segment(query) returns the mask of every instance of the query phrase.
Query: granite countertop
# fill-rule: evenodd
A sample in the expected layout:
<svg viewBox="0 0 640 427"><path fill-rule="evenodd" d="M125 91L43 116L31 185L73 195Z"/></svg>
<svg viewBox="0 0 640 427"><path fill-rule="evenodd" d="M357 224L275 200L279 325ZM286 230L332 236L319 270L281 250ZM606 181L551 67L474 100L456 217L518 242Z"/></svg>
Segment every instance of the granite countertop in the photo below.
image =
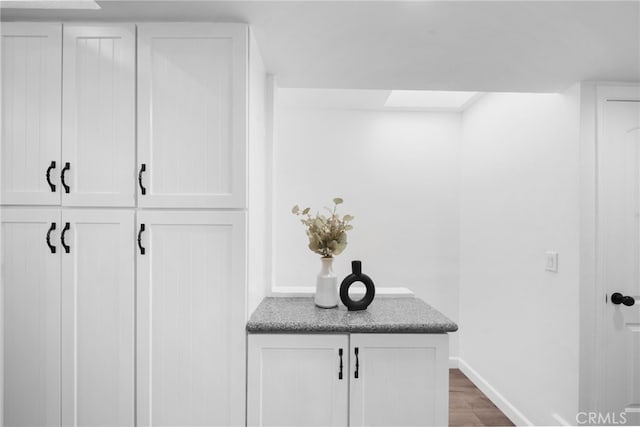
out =
<svg viewBox="0 0 640 427"><path fill-rule="evenodd" d="M390 333L443 333L457 331L458 325L419 298L376 298L366 310L350 312L342 305L333 309L324 309L316 307L312 297L268 297L263 300L252 315L246 326L248 333Z"/></svg>

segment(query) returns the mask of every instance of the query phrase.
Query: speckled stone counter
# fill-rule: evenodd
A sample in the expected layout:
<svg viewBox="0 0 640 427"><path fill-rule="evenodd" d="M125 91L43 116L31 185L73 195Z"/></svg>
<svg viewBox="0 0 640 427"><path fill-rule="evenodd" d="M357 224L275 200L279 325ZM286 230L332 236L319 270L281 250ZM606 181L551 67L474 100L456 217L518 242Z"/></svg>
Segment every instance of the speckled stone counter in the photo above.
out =
<svg viewBox="0 0 640 427"><path fill-rule="evenodd" d="M324 309L316 307L312 297L270 297L264 299L252 315L246 328L249 333L443 333L456 331L459 327L444 315L418 298L378 298L364 311L349 312L343 305L333 309Z"/></svg>

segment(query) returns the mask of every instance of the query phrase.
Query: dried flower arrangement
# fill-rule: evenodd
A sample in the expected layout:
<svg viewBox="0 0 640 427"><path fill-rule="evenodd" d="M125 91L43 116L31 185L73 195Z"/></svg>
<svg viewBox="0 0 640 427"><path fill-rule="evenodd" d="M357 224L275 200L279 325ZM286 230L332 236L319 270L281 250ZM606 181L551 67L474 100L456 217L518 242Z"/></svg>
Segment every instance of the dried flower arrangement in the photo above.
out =
<svg viewBox="0 0 640 427"><path fill-rule="evenodd" d="M338 255L343 252L347 245L347 231L354 229L350 222L355 218L348 214L341 217L337 214L337 206L343 203L343 199L337 197L333 199L334 205L333 210L326 208L330 213L328 217L317 212L315 216L310 215L310 208L306 208L301 210L297 204L291 209L294 215L301 216L301 221L307 228L306 233L309 239L309 249L325 258L331 258Z"/></svg>

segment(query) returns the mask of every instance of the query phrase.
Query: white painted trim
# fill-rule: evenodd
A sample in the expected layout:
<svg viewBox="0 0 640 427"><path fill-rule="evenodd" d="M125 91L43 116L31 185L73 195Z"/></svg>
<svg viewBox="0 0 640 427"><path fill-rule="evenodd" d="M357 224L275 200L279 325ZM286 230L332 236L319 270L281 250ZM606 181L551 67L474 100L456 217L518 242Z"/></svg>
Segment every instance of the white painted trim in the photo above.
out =
<svg viewBox="0 0 640 427"><path fill-rule="evenodd" d="M596 282L596 162L596 82L582 82L581 86L580 101L580 146L579 150L580 176L580 264L579 279L580 283L579 320L579 411L592 411L597 407L596 402L598 391L597 378L597 364L596 357L599 350L597 344L596 320L594 315L599 297Z"/></svg>
<svg viewBox="0 0 640 427"><path fill-rule="evenodd" d="M274 297L309 297L314 295L315 291L315 286L281 286L277 287L273 287L267 296ZM402 287L384 287L382 288L376 288L375 295L377 297L381 297L385 298L392 297L396 297L410 298L415 297L414 293L410 289ZM358 292L354 290L354 294L358 295Z"/></svg>
<svg viewBox="0 0 640 427"><path fill-rule="evenodd" d="M270 247L269 258L269 273L270 273L267 291L267 295L271 296L275 289L276 277L276 264L277 250L274 236L277 236L276 223L276 213L275 202L277 199L277 191L275 187L275 176L277 168L276 155L278 149L277 144L278 116L278 112L277 108L278 102L278 91L279 89L277 75L270 74L269 77L269 89L268 98L270 115L267 121L269 127L267 130L268 151L267 168L269 183L267 199L269 204L269 243Z"/></svg>
<svg viewBox="0 0 640 427"><path fill-rule="evenodd" d="M458 365L460 370L500 409L515 425L522 426L533 426L534 424L528 419L519 410L491 385L476 371L461 358L458 358Z"/></svg>
<svg viewBox="0 0 640 427"><path fill-rule="evenodd" d="M265 198L266 202L265 210L266 216L266 231L265 242L267 246L267 252L265 262L267 271L266 272L265 294L270 296L275 280L275 265L274 261L275 245L274 233L275 225L275 209L274 204L275 196L274 181L275 167L274 165L275 159L274 155L275 143L276 98L278 89L276 76L272 74L267 74L266 90L265 101L266 117L265 121L266 125L265 133L266 151L266 161L265 172L267 181L265 190L267 194Z"/></svg>
<svg viewBox="0 0 640 427"><path fill-rule="evenodd" d="M589 136L590 162L584 166L583 174L590 173L588 184L594 188L580 188L583 194L588 191L589 200L592 204L586 214L582 213L581 223L586 215L589 221L581 229L581 238L584 242L581 246L581 251L588 251L589 258L581 259L581 264L592 265L591 269L586 271L586 277L582 277L583 271L581 271L581 290L588 284L591 288L591 293L586 295L590 300L581 300L581 325L584 324L586 331L581 330L581 338L590 348L581 349L580 364L585 366L585 372L581 371L580 384L584 384L580 389L579 407L581 411L606 411L603 398L607 392L604 379L608 372L606 356L606 338L605 317L606 305L602 303L608 292L603 264L602 249L600 241L598 184L600 179L599 174L598 144L602 142L602 122L604 106L611 101L640 101L640 83L605 83L599 82L594 86L595 93L589 93L591 114L595 114L588 123L595 134Z"/></svg>
<svg viewBox="0 0 640 427"><path fill-rule="evenodd" d="M449 369L459 369L459 357L451 356L449 358Z"/></svg>
<svg viewBox="0 0 640 427"><path fill-rule="evenodd" d="M557 422L559 426L571 426L575 424L570 423L563 418L563 417L556 413L553 413L552 416Z"/></svg>

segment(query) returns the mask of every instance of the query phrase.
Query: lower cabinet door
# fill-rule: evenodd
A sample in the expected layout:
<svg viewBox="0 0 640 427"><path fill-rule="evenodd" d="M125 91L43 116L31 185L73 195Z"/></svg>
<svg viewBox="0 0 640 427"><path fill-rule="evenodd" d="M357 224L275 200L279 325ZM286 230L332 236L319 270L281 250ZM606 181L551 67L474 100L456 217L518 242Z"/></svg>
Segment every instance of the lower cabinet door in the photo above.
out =
<svg viewBox="0 0 640 427"><path fill-rule="evenodd" d="M16 208L6 208L1 209L2 227L0 234L2 241L0 312L1 335L3 352L0 358L3 377L3 401L0 406L3 410L0 425L7 427L14 426L58 426L60 422L60 248L59 242L60 218L60 209Z"/></svg>
<svg viewBox="0 0 640 427"><path fill-rule="evenodd" d="M244 212L174 211L146 211L138 211L137 277L137 426L233 426L245 424L245 320L246 316L245 241L245 216Z"/></svg>
<svg viewBox="0 0 640 427"><path fill-rule="evenodd" d="M248 334L248 400L247 425L252 426L348 426L348 392L349 340L347 335L298 335L276 334Z"/></svg>
<svg viewBox="0 0 640 427"><path fill-rule="evenodd" d="M350 426L448 426L448 334L351 334L350 407Z"/></svg>
<svg viewBox="0 0 640 427"><path fill-rule="evenodd" d="M108 210L62 209L60 252L62 268L62 426L95 426L114 427L134 425L134 303L135 299L134 272L134 210Z"/></svg>

